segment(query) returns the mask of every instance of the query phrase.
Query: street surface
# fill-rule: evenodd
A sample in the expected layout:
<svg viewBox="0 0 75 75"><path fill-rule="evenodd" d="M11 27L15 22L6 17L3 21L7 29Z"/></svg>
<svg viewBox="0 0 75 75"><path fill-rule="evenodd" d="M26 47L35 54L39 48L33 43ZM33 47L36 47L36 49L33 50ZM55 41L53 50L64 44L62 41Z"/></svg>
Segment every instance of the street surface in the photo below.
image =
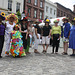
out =
<svg viewBox="0 0 75 75"><path fill-rule="evenodd" d="M75 57L71 57L69 56L72 52L72 51L70 48L68 51L69 55L62 55L61 53L63 52L63 48L60 48L59 50L59 54L51 54L52 48L53 47L49 47L48 50L47 54L43 54L42 51L43 49L41 45L39 45L39 49L38 49L41 54L36 54L32 52L34 52L32 48L30 48L30 50L31 54L27 55L26 57L18 58L13 58L12 56L8 57L5 57L5 46L3 50L4 50L2 56L3 54L3 58L1 59L0 60L0 75L75 75Z"/></svg>

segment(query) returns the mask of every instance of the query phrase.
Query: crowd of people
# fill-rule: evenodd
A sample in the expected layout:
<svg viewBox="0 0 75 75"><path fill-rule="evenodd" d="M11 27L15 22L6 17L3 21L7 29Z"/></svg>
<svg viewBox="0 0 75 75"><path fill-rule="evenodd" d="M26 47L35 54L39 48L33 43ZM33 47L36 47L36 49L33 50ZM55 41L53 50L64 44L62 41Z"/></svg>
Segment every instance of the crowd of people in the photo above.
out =
<svg viewBox="0 0 75 75"><path fill-rule="evenodd" d="M59 21L57 18L54 22L55 25L53 26L50 25L50 21L49 19L45 19L44 21L45 25L42 27L39 26L40 23L42 23L38 20L35 21L34 24L28 24L31 22L29 22L27 17L24 17L21 19L19 24L17 24L18 18L15 14L11 14L6 17L5 18L5 13L1 12L0 13L0 58L2 58L2 51L4 46L4 42L6 43L5 46L6 51L5 52L6 56L9 56L10 54L14 57L17 57L26 56L26 54L30 54L29 49L34 43L34 53L39 53L38 49L38 45L41 43L43 47L43 49L42 53L45 53L43 54L47 53L48 46L50 45L50 41L52 44L51 44L53 48L52 49L52 54L58 54L59 45L60 41L60 38L64 38L63 39L64 52L61 54L66 55L67 55L68 48L70 48L74 51L73 52L71 56L75 56L75 33L74 35L75 31L75 17L72 21L73 25L71 27L69 21L69 19L68 18L64 18L63 21L63 25L61 26L58 25ZM7 23L3 23L4 20ZM68 45L69 43L69 47ZM51 41L50 40L51 38ZM41 40L43 41L40 41Z"/></svg>

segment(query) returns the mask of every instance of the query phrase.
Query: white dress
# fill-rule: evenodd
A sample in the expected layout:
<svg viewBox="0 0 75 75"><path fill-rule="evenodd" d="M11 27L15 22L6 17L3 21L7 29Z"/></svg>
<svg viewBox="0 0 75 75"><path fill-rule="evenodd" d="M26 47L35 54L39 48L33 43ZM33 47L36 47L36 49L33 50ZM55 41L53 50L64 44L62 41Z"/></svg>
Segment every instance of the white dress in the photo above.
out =
<svg viewBox="0 0 75 75"><path fill-rule="evenodd" d="M11 31L13 31L13 27L17 24L13 23L13 25L10 25L8 20L6 23L6 29L5 33L6 45L6 51L9 52L10 48L11 35Z"/></svg>

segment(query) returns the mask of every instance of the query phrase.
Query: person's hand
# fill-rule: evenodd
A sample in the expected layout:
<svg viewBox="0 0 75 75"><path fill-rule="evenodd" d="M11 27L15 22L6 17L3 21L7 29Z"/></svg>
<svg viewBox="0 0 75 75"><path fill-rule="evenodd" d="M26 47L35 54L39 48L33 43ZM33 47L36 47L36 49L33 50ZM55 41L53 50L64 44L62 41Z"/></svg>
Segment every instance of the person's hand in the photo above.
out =
<svg viewBox="0 0 75 75"><path fill-rule="evenodd" d="M42 36L39 38L42 39Z"/></svg>
<svg viewBox="0 0 75 75"><path fill-rule="evenodd" d="M50 35L47 37L50 38Z"/></svg>
<svg viewBox="0 0 75 75"><path fill-rule="evenodd" d="M27 40L27 36L25 39Z"/></svg>
<svg viewBox="0 0 75 75"><path fill-rule="evenodd" d="M38 35L37 34L37 39L39 39Z"/></svg>
<svg viewBox="0 0 75 75"><path fill-rule="evenodd" d="M53 41L53 36L52 39Z"/></svg>

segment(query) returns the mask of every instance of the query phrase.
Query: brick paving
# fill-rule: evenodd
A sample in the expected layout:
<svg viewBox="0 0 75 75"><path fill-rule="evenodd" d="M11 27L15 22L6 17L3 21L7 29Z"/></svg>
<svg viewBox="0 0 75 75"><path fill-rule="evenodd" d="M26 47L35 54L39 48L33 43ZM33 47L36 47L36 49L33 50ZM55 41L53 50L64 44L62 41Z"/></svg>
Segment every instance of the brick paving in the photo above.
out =
<svg viewBox="0 0 75 75"><path fill-rule="evenodd" d="M33 53L34 51L31 47L30 50L31 54L27 55L26 57L18 58L13 58L12 56L8 57L6 57L4 53L5 51L5 46L3 50L4 50L3 53L3 57L4 58L0 59L0 75L75 75L75 57L71 57L69 56L72 52L72 51L70 48L68 51L69 55L62 55L61 53L63 52L63 48L60 48L59 50L59 54L51 54L51 52L52 48L50 47L49 46L47 54L45 54L41 53L42 51L42 47L43 46L39 45L39 49L38 49L40 53L40 54L37 54Z"/></svg>

